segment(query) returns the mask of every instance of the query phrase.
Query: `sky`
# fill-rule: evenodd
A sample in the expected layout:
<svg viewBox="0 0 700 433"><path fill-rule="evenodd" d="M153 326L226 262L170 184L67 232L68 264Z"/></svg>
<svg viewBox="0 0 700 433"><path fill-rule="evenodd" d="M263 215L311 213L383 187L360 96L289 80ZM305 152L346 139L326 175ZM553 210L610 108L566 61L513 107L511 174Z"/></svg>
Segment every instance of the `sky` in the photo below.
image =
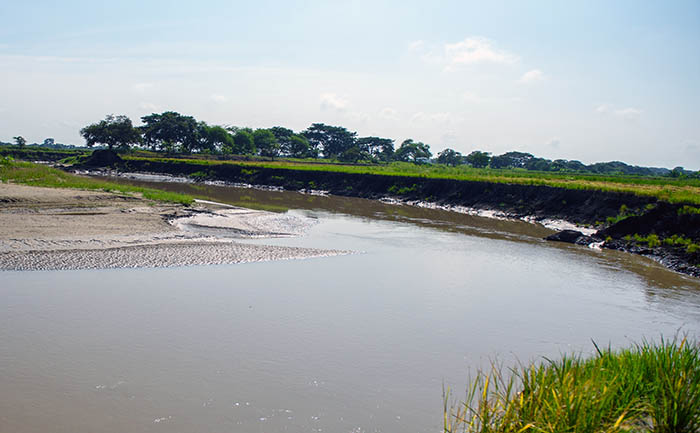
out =
<svg viewBox="0 0 700 433"><path fill-rule="evenodd" d="M637 165L700 170L700 1L426 1L176 1L42 1L0 2L0 141L22 134L31 144L51 137L62 143L83 144L79 129L110 114L126 114L138 125L142 116L173 110L212 124L261 127L283 126L299 131L317 122L343 126L359 135L395 138L397 145L407 138L426 142L435 154L448 147L466 154L476 149L498 154L515 149L551 159L576 159L585 163L618 160Z"/></svg>

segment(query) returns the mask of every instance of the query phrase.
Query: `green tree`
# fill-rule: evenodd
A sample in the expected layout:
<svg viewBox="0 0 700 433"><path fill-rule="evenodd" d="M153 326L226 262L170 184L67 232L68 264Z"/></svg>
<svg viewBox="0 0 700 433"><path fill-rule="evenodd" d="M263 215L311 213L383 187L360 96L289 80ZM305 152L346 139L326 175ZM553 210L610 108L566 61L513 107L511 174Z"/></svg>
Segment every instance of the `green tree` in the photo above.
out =
<svg viewBox="0 0 700 433"><path fill-rule="evenodd" d="M464 158L465 162L473 167L478 168L483 168L489 165L491 158L490 153L477 150L472 152Z"/></svg>
<svg viewBox="0 0 700 433"><path fill-rule="evenodd" d="M310 146L314 149L322 152L324 158L337 158L346 151L355 145L356 132L351 132L343 127L332 126L319 123L314 123L306 130L302 132L309 142Z"/></svg>
<svg viewBox="0 0 700 433"><path fill-rule="evenodd" d="M261 156L273 158L279 155L280 151L280 145L274 133L268 129L258 129L253 132L254 145Z"/></svg>
<svg viewBox="0 0 700 433"><path fill-rule="evenodd" d="M280 154L287 156L291 156L291 136L295 135L293 130L279 126L276 126L269 129L274 135L278 142L280 146Z"/></svg>
<svg viewBox="0 0 700 433"><path fill-rule="evenodd" d="M449 148L448 148L439 153L438 152L437 162L440 164L455 166L461 164L463 160L461 153Z"/></svg>
<svg viewBox="0 0 700 433"><path fill-rule="evenodd" d="M361 151L366 152L373 158L378 161L389 162L394 158L394 140L371 136L369 137L363 137L356 140L357 145Z"/></svg>
<svg viewBox="0 0 700 433"><path fill-rule="evenodd" d="M12 138L15 140L15 144L21 148L23 148L26 144L26 139L22 136L16 136Z"/></svg>
<svg viewBox="0 0 700 433"><path fill-rule="evenodd" d="M234 140L234 145L235 153L240 154L248 154L252 155L255 154L255 150L254 139L253 135L250 129L246 128L247 129L239 129L235 134L233 138Z"/></svg>
<svg viewBox="0 0 700 433"><path fill-rule="evenodd" d="M315 158L319 155L310 147L308 140L304 136L294 134L289 139L289 146L288 150L287 155L294 158Z"/></svg>
<svg viewBox="0 0 700 433"><path fill-rule="evenodd" d="M123 115L116 116L109 114L102 121L88 125L80 130L80 134L86 141L87 146L91 147L97 144L107 145L110 150L116 147L119 149L127 149L131 146L141 143L141 137L138 130L134 128L132 122L128 117Z"/></svg>
<svg viewBox="0 0 700 433"><path fill-rule="evenodd" d="M190 153L194 150L198 150L199 140L198 122L191 116L185 116L173 111L168 111L161 114L154 113L141 118L144 125L140 128L143 134L145 143L155 150L163 150L169 152L175 152Z"/></svg>
<svg viewBox="0 0 700 433"><path fill-rule="evenodd" d="M399 161L418 163L426 159L430 158L432 154L428 145L421 142L415 142L411 139L406 139L395 153L395 159Z"/></svg>
<svg viewBox="0 0 700 433"><path fill-rule="evenodd" d="M200 122L198 125L199 150L212 152L231 153L234 147L234 142L233 137L223 126L209 126L204 122Z"/></svg>

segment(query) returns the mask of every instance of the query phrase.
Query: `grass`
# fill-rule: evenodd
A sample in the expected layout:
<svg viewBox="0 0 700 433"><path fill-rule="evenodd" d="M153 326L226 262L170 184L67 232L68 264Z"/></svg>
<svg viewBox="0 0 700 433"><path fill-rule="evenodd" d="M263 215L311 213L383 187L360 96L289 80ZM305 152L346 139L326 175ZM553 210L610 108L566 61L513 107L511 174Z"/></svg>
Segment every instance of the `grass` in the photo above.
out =
<svg viewBox="0 0 700 433"><path fill-rule="evenodd" d="M465 402L452 406L448 404L449 394L445 399L444 431L448 433L563 432L581 433L606 432L625 432L692 433L700 431L700 345L688 341L686 337L680 341L676 338L655 344L645 342L620 351L600 350L596 345L597 355L593 357L566 356L557 361L547 360L539 365L533 364L506 371L496 365L489 373L479 372L470 386Z"/></svg>
<svg viewBox="0 0 700 433"><path fill-rule="evenodd" d="M15 162L10 157L0 158L0 181L5 182L10 182L34 186L57 188L66 188L103 191L134 195L139 195L146 199L158 201L177 203L189 206L193 201L192 197L181 194L153 189L102 181L86 177L71 174L43 165L26 162Z"/></svg>
<svg viewBox="0 0 700 433"><path fill-rule="evenodd" d="M682 179L628 176L621 175L617 176L569 173L536 172L519 169L481 169L464 166L452 167L437 165L417 165L409 163L395 163L380 165L350 165L301 161L223 161L215 160L134 156L125 156L125 159L151 161L169 163L185 163L203 166L211 166L231 164L249 170L253 168L270 168L292 170L369 174L391 176L404 176L422 178L447 179L530 185L539 185L571 189L596 190L614 192L630 193L642 196L651 196L666 202L700 205L700 179Z"/></svg>

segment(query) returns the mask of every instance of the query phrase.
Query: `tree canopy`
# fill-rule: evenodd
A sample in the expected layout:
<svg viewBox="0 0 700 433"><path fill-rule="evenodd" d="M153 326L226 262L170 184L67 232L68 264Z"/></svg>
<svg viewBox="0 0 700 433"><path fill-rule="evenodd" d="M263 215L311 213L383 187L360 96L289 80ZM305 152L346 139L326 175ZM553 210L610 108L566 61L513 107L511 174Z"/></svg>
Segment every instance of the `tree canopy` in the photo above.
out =
<svg viewBox="0 0 700 433"><path fill-rule="evenodd" d="M461 153L449 148L448 148L439 153L438 152L437 162L440 164L455 166L459 165L463 163L463 159Z"/></svg>
<svg viewBox="0 0 700 433"><path fill-rule="evenodd" d="M26 144L26 140L23 136L19 135L21 136L16 136L12 138L15 140L15 144L20 147L24 147Z"/></svg>
<svg viewBox="0 0 700 433"><path fill-rule="evenodd" d="M322 123L314 123L302 133L306 138L312 148L320 151L324 158L339 158L343 153L347 151L355 145L356 132L349 132L346 128L342 127L326 125Z"/></svg>
<svg viewBox="0 0 700 433"><path fill-rule="evenodd" d="M428 145L421 142L414 142L411 138L403 141L400 147L396 150L395 154L396 160L415 163L430 158L432 154Z"/></svg>
<svg viewBox="0 0 700 433"><path fill-rule="evenodd" d="M168 152L175 152L190 153L194 150L198 150L198 128L197 121L191 116L185 116L173 111L168 111L161 114L154 113L150 115L140 118L144 124L140 129L143 134L145 144L156 150L162 150Z"/></svg>
<svg viewBox="0 0 700 433"><path fill-rule="evenodd" d="M141 137L138 130L134 128L132 122L128 117L123 115L115 116L110 114L106 116L104 120L88 125L80 130L80 134L86 141L87 146L91 147L97 144L107 145L110 150L116 147L120 149L127 149L131 146L139 144L141 140Z"/></svg>

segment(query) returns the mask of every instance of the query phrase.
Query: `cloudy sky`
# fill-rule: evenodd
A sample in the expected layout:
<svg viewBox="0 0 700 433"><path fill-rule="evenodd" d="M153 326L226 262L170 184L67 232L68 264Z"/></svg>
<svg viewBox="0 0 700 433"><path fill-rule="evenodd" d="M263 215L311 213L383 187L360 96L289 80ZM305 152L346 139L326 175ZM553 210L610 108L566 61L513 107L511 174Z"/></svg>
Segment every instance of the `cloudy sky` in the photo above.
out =
<svg viewBox="0 0 700 433"><path fill-rule="evenodd" d="M497 153L518 149L549 158L579 159L584 162L620 160L633 164L700 169L700 1L687 1L429 1L177 1L5 1L0 6L0 140L7 141L19 133L32 142L53 136L58 142L82 144L78 129L111 113L129 115L134 121L153 112L174 110L214 124L260 127L280 125L301 131L315 121L344 126L362 136L375 135L401 141L409 137L430 144L434 153L448 147L466 153L476 149Z"/></svg>

